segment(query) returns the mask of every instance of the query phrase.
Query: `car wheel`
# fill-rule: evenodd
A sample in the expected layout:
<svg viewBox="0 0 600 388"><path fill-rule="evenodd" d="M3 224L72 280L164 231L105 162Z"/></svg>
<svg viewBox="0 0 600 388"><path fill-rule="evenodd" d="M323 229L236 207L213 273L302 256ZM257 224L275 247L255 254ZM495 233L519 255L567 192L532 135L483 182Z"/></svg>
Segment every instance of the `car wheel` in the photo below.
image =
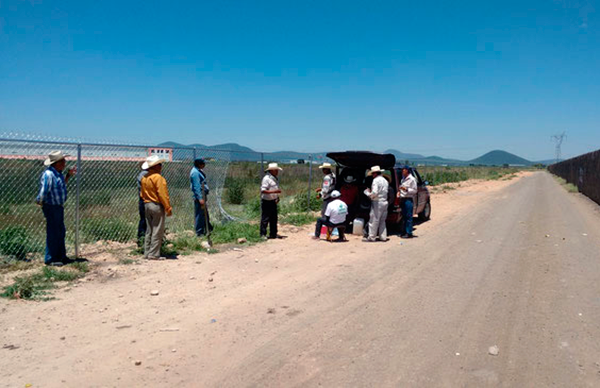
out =
<svg viewBox="0 0 600 388"><path fill-rule="evenodd" d="M426 221L430 219L431 211L431 205L429 201L428 201L425 206L422 212L420 213L419 214L419 219L422 221Z"/></svg>

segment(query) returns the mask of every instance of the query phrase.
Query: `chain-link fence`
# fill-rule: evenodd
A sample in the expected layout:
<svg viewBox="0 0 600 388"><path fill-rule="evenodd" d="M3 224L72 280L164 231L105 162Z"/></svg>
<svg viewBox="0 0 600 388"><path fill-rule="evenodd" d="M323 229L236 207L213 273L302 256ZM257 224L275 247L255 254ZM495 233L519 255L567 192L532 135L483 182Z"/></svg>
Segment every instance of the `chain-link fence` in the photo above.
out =
<svg viewBox="0 0 600 388"><path fill-rule="evenodd" d="M193 229L194 219L194 206L190 189L189 175L195 158L201 157L206 160L206 173L210 190L208 206L212 221L221 222L245 219L245 213L230 214L231 209L235 210L235 195L241 195L238 205L249 204L258 199L260 179L265 166L270 160L264 154L256 152L239 152L209 148L105 144L92 143L80 141L38 139L20 135L0 134L0 170L1 174L0 197L0 256L22 258L43 252L45 245L45 221L41 208L34 202L39 189L41 175L45 168L42 163L51 151L60 150L69 155L66 170L77 166L78 172L68 183L68 199L65 205L65 222L67 229L67 247L70 255L79 253L80 244L94 243L101 240L127 242L136 240L139 219L138 208L139 195L136 179L141 170L141 164L149 155L158 154L169 161L164 167L162 173L167 181L174 215L167 218L167 230L175 233ZM281 177L281 185L296 193L309 192L313 164L309 164L290 166ZM235 185L242 185L237 194Z"/></svg>

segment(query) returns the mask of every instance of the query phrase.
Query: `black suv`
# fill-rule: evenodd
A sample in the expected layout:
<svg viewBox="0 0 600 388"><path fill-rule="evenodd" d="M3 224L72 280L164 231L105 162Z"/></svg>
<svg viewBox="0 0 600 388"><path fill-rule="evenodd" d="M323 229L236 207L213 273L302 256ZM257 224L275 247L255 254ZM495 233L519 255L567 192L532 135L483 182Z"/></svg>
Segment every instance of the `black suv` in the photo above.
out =
<svg viewBox="0 0 600 388"><path fill-rule="evenodd" d="M349 206L348 222L352 222L355 218L361 218L368 222L370 212L371 200L364 194L364 190L371 187L373 178L366 175L370 168L377 165L386 171L382 174L390 183L388 195L388 211L387 224L400 224L401 217L400 199L396 197L402 177L402 166L396 166L396 157L392 154L382 154L364 151L329 152L326 156L336 162L336 189L342 193L341 199ZM430 219L431 209L430 194L428 188L428 182L423 181L416 168L410 167L410 172L416 179L418 187L418 192L414 200L414 213L423 221Z"/></svg>

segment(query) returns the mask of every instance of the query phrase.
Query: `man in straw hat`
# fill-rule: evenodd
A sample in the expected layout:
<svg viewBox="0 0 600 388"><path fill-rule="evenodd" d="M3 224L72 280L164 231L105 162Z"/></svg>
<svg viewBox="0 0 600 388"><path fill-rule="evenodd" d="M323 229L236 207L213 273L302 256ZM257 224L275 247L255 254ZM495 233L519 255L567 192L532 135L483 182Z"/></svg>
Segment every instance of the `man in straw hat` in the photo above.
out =
<svg viewBox="0 0 600 388"><path fill-rule="evenodd" d="M413 238L413 224L414 198L417 194L418 190L418 186L415 177L411 174L409 165L402 168L402 179L400 189L397 195L401 200L402 219L401 232L401 238Z"/></svg>
<svg viewBox="0 0 600 388"><path fill-rule="evenodd" d="M47 236L44 262L46 265L63 266L61 265L74 262L67 257L65 242L66 230L64 222L64 205L67 199L67 190L66 185L72 176L76 174L75 168L69 170L66 175L62 175L66 165L65 155L60 151L52 151L44 162L44 165L48 167L42 174L40 182L40 190L38 195L36 201L41 207L47 223L46 232Z"/></svg>
<svg viewBox="0 0 600 388"><path fill-rule="evenodd" d="M331 192L335 190L336 178L335 174L332 171L332 165L329 163L324 163L318 168L321 169L324 175L323 182L321 188L316 189L318 196L323 200L322 207L321 216L323 217L325 213L327 206L331 201Z"/></svg>
<svg viewBox="0 0 600 388"><path fill-rule="evenodd" d="M275 163L270 163L265 171L266 173L262 180L261 187L261 216L260 233L261 237L266 238L267 236L267 225L269 225L269 234L268 238L277 238L281 237L277 234L278 210L279 194L281 194L278 181L278 173L283 170Z"/></svg>
<svg viewBox="0 0 600 388"><path fill-rule="evenodd" d="M206 174L203 170L206 164L204 159L199 158L194 161L194 166L190 172L190 186L193 194L195 215L195 231L197 236L207 235L207 230L213 231L213 227L210 221L207 204L207 198L209 191Z"/></svg>
<svg viewBox="0 0 600 388"><path fill-rule="evenodd" d="M388 197L389 183L382 175L384 171L378 166L373 166L367 175L374 177L371 189L367 189L366 193L372 201L369 219L369 234L366 240L370 242L379 240L382 241L388 241L387 237L386 222L388 206Z"/></svg>
<svg viewBox="0 0 600 388"><path fill-rule="evenodd" d="M156 155L152 155L146 159L146 161L141 167L149 172L142 178L140 196L144 202L146 221L146 233L144 245L144 258L152 260L161 260L160 249L163 241L165 229L165 216L172 216L172 210L166 180L161 174L162 169L162 165L166 160L162 159Z"/></svg>

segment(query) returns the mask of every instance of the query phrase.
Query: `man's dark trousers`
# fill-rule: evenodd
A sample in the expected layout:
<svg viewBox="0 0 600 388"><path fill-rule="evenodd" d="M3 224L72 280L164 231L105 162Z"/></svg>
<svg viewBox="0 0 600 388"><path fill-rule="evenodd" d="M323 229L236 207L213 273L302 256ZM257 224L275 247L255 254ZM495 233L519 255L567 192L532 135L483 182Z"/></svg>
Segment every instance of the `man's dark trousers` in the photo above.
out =
<svg viewBox="0 0 600 388"><path fill-rule="evenodd" d="M137 238L138 236L138 241L141 241L141 238L145 236L146 232L146 228L145 209L144 202L140 197L138 207L139 215L140 219L138 225L138 231Z"/></svg>
<svg viewBox="0 0 600 388"><path fill-rule="evenodd" d="M260 236L267 236L267 225L269 224L270 227L269 232L269 237L273 238L277 238L278 209L276 200L269 200L261 199L261 213Z"/></svg>
<svg viewBox="0 0 600 388"><path fill-rule="evenodd" d="M209 228L211 232L214 228L210 222L210 216L207 208L200 205L199 201L195 199L194 203L195 211L195 228L197 236L206 235L207 232L206 227L206 218L209 222ZM205 210L207 215L205 219L204 211Z"/></svg>
<svg viewBox="0 0 600 388"><path fill-rule="evenodd" d="M64 222L64 207L60 205L53 205L43 204L42 209L47 222L47 226L46 231L47 235L45 257L44 261L47 265L51 262L60 262L67 258L65 242L66 230Z"/></svg>
<svg viewBox="0 0 600 388"><path fill-rule="evenodd" d="M402 226L401 231L403 235L412 235L413 231L413 212L414 204L412 198L404 198L401 203L402 209Z"/></svg>

